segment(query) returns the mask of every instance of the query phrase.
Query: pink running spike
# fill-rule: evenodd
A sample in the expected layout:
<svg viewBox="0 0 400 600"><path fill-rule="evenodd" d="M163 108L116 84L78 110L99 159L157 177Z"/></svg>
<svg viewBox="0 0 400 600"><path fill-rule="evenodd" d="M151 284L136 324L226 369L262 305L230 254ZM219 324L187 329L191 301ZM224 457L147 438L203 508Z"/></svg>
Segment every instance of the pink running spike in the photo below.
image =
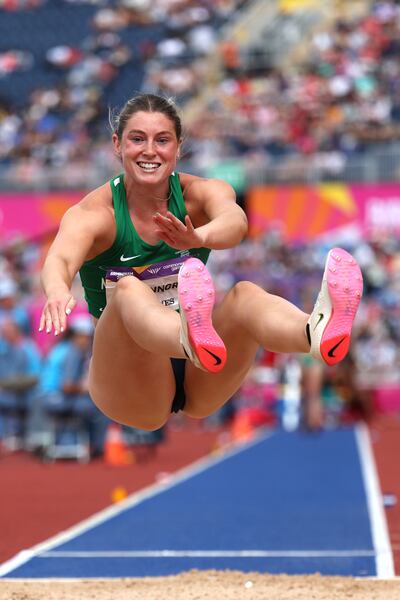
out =
<svg viewBox="0 0 400 600"><path fill-rule="evenodd" d="M199 259L189 258L185 262L178 275L178 295L180 306L181 326L181 342L190 360L198 367L212 373L218 373L225 365L227 356L226 349L223 342L215 330L212 323L212 313L215 296L214 288L211 277L206 267ZM185 277L184 288L188 290L184 297L182 287L183 281L182 277ZM188 300L191 305L191 310L188 310ZM204 275L208 276L206 281Z"/></svg>
<svg viewBox="0 0 400 600"><path fill-rule="evenodd" d="M352 325L356 314L362 293L362 275L358 265L351 255L341 248L335 248L328 253L320 294L316 304L308 322L311 341L311 351L314 356L322 359L329 365L333 365L341 361L347 353L349 348ZM336 268L336 274L332 275L331 269L334 264Z"/></svg>

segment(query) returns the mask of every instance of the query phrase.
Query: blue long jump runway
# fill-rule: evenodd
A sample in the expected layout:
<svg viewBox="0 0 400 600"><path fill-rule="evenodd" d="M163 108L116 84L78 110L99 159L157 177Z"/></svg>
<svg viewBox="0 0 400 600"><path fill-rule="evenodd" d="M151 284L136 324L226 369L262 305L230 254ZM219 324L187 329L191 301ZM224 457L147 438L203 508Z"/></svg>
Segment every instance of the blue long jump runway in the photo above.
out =
<svg viewBox="0 0 400 600"><path fill-rule="evenodd" d="M368 436L365 430L347 428L315 435L300 433L264 433L252 443L237 448L217 458L206 459L179 473L165 486L158 485L135 495L52 539L18 555L0 567L0 576L10 578L128 577L169 575L192 569L228 569L275 573L304 574L318 572L322 574L393 577L393 563Z"/></svg>

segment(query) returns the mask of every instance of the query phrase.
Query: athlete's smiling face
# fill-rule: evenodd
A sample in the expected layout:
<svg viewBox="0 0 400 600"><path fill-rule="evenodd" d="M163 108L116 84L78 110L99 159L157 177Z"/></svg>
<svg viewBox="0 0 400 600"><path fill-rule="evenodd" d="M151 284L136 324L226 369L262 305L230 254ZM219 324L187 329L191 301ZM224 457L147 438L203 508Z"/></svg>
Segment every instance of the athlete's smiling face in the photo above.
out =
<svg viewBox="0 0 400 600"><path fill-rule="evenodd" d="M148 112L140 111L133 114L127 122L120 140L115 133L113 139L115 151L121 160L126 174L139 183L159 183L167 179L175 168L179 152L180 142L177 138L174 124L165 114L158 112Z"/></svg>

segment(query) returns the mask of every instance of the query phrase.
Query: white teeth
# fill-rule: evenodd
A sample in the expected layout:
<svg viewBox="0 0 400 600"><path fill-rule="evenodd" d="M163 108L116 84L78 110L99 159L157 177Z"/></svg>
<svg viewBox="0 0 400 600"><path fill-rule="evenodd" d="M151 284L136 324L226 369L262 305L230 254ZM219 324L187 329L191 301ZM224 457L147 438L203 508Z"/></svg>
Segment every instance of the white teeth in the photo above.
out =
<svg viewBox="0 0 400 600"><path fill-rule="evenodd" d="M158 168L159 166L159 164L155 163L146 163L140 162L138 163L139 167L140 167L146 170L153 170Z"/></svg>

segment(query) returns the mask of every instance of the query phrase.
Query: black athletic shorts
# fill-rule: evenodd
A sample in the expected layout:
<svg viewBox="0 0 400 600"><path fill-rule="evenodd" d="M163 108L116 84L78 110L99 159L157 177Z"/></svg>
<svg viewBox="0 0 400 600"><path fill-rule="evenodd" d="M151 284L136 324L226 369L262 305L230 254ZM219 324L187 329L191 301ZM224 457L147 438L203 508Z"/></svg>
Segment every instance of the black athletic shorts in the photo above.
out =
<svg viewBox="0 0 400 600"><path fill-rule="evenodd" d="M176 390L171 409L171 411L176 413L183 409L186 401L184 387L184 381L185 371L186 359L174 358L170 358L174 374L176 386Z"/></svg>

